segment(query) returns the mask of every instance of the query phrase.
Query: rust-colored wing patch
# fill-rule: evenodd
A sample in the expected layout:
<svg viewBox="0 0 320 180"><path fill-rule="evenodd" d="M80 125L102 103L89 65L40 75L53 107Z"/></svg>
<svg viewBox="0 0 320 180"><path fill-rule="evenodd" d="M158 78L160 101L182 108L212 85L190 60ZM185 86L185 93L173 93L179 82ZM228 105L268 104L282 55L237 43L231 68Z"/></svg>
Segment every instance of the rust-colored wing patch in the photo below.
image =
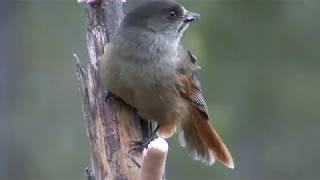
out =
<svg viewBox="0 0 320 180"><path fill-rule="evenodd" d="M201 113L207 120L208 118L208 112L206 103L203 96L201 88L196 85L187 75L183 74L182 74L178 76L179 80L178 89L181 95L192 103Z"/></svg>

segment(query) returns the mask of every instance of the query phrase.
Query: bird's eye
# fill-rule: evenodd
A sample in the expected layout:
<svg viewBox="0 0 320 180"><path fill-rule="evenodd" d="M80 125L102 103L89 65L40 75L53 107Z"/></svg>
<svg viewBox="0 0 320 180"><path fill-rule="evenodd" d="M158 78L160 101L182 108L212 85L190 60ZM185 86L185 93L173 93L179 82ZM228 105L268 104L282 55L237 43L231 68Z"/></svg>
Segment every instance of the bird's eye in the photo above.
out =
<svg viewBox="0 0 320 180"><path fill-rule="evenodd" d="M171 19L175 19L173 18L177 17L178 14L177 11L173 10L170 10L168 15L169 15L170 20Z"/></svg>
<svg viewBox="0 0 320 180"><path fill-rule="evenodd" d="M164 12L165 12L168 19L174 21L179 19L180 16L181 18L182 13L182 9L178 6L174 6L170 8L165 10Z"/></svg>
<svg viewBox="0 0 320 180"><path fill-rule="evenodd" d="M170 10L169 12L169 16L172 18L176 17L177 16L177 12L173 10Z"/></svg>

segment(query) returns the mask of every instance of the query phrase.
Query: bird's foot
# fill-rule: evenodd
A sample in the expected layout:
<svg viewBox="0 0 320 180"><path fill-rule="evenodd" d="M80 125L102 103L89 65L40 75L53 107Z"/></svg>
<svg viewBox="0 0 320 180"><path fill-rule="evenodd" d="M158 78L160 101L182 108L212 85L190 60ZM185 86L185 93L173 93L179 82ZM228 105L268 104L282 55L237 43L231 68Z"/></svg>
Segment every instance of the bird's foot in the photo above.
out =
<svg viewBox="0 0 320 180"><path fill-rule="evenodd" d="M139 168L141 168L141 164L132 156L129 154L128 153L128 158Z"/></svg>
<svg viewBox="0 0 320 180"><path fill-rule="evenodd" d="M157 135L155 134L151 136L150 136L139 141L130 141L130 144L132 148L128 151L131 152L135 152L142 153L144 149L147 149L149 144L150 144L150 142L156 138L157 138Z"/></svg>
<svg viewBox="0 0 320 180"><path fill-rule="evenodd" d="M132 148L129 150L129 154L131 152L135 152L142 153L144 149L147 149L149 144L151 144L149 143L158 137L156 133L158 130L160 126L158 125L154 131L147 137L139 141L130 141L131 145Z"/></svg>

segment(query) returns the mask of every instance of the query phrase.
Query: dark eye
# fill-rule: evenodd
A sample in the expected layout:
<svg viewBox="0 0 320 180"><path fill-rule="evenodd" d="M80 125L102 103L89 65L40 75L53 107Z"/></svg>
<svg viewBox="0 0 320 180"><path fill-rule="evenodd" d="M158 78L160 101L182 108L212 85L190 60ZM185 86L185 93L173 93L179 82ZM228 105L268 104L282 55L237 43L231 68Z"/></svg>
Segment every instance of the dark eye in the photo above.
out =
<svg viewBox="0 0 320 180"><path fill-rule="evenodd" d="M179 5L174 5L176 6L173 6L169 8L164 11L165 12L168 19L171 20L176 21L174 20L180 19L178 18L182 16L182 13L183 11Z"/></svg>
<svg viewBox="0 0 320 180"><path fill-rule="evenodd" d="M169 16L172 18L176 17L177 16L177 12L174 10L170 10L169 12Z"/></svg>

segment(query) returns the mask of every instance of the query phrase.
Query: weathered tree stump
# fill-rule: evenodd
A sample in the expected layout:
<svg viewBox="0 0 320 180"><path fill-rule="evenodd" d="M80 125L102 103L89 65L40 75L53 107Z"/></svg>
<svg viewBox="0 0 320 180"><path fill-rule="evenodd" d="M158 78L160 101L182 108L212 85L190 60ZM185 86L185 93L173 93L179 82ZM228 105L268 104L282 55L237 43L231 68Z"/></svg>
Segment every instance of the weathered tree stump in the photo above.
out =
<svg viewBox="0 0 320 180"><path fill-rule="evenodd" d="M142 131L146 133L146 127L143 131L141 127L141 122L134 109L130 107L123 102L104 91L101 84L99 74L99 61L104 53L104 48L109 42L119 25L124 16L122 6L124 1L120 0L103 0L97 1L87 5L85 12L86 19L87 43L89 53L90 61L86 66L82 66L78 58L76 56L76 64L77 76L79 81L82 106L85 118L87 135L89 139L91 155L91 167L96 180L109 179L137 179L139 169L128 156L128 152L130 148L130 140L137 140L142 138ZM134 156L139 163L142 156Z"/></svg>

